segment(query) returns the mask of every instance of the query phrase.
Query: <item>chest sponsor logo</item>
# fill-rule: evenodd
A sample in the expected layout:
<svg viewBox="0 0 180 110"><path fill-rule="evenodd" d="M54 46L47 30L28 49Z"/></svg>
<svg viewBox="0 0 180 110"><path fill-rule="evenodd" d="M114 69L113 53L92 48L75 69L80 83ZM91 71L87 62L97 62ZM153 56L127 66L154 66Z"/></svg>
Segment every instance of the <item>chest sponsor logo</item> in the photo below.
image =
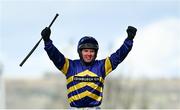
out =
<svg viewBox="0 0 180 110"><path fill-rule="evenodd" d="M100 80L100 78L95 76L92 77L88 76L74 76L73 80L75 81L84 82L99 82Z"/></svg>

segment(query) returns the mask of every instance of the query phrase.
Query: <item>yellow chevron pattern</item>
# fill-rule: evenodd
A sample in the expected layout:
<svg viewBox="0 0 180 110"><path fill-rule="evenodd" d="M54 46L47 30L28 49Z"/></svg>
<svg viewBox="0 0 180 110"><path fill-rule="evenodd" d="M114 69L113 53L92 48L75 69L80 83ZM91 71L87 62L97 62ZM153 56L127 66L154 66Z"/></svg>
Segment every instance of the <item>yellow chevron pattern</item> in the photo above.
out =
<svg viewBox="0 0 180 110"><path fill-rule="evenodd" d="M100 92L102 92L103 88L102 90L102 87L101 87L96 84L92 82L83 82L79 83L73 86L68 89L68 95L69 93L84 87L87 86L88 86Z"/></svg>
<svg viewBox="0 0 180 110"><path fill-rule="evenodd" d="M102 100L102 97L101 96L97 96L97 95L92 93L88 91L84 91L86 92L83 92L79 94L73 96L68 99L68 100L70 103L77 100L81 99L87 96L95 100L100 101Z"/></svg>
<svg viewBox="0 0 180 110"><path fill-rule="evenodd" d="M85 75L92 76L98 76L96 74L88 70L85 70L85 71L78 73L77 76L87 76Z"/></svg>
<svg viewBox="0 0 180 110"><path fill-rule="evenodd" d="M68 90L68 94L72 92L82 88L88 86L102 93L103 90L104 89L93 82L81 82L73 86L71 86ZM70 97L69 99L68 97L68 100L70 103L74 101L79 100L87 96L95 100L100 101L102 100L102 97L88 91L85 91L81 93ZM84 76L88 76L86 75L93 77L98 77L96 74L88 70L86 70L84 71L79 73L75 76L82 76L80 77ZM73 80L74 76L72 76L67 79L67 84L71 83ZM103 83L104 83L104 80L101 76L100 78L100 82Z"/></svg>

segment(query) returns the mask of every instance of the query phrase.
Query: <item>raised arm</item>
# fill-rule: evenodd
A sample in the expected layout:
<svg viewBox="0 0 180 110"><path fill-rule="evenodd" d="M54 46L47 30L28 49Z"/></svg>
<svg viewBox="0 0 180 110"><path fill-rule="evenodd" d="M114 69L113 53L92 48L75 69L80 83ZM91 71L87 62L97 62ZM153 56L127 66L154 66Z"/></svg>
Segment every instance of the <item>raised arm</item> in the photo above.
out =
<svg viewBox="0 0 180 110"><path fill-rule="evenodd" d="M115 52L112 54L111 53L110 59L112 66L112 70L114 70L118 65L119 64L124 60L132 48L133 44L133 40L131 40L127 38L126 38L124 42L120 48Z"/></svg>
<svg viewBox="0 0 180 110"><path fill-rule="evenodd" d="M128 26L127 31L126 29L128 36L129 37L127 37L122 45L117 51L110 55L110 57L106 58L105 62L105 66L106 74L107 75L119 65L126 57L132 48L133 44L133 40L136 34L137 29L131 26Z"/></svg>
<svg viewBox="0 0 180 110"><path fill-rule="evenodd" d="M49 57L53 62L56 67L60 70L63 71L63 68L64 66L67 62L66 57L65 59L64 55L60 52L59 51L53 44L51 39L50 41L50 36L51 32L50 28L48 28L46 27L41 33L42 37L44 41L45 46L44 48L46 51Z"/></svg>
<svg viewBox="0 0 180 110"><path fill-rule="evenodd" d="M115 53L111 54L110 59L112 66L112 70L116 68L118 65L119 64L124 60L132 48L133 44L133 40L136 34L137 29L131 26L128 26L127 31L126 29L128 36L125 40L123 44Z"/></svg>

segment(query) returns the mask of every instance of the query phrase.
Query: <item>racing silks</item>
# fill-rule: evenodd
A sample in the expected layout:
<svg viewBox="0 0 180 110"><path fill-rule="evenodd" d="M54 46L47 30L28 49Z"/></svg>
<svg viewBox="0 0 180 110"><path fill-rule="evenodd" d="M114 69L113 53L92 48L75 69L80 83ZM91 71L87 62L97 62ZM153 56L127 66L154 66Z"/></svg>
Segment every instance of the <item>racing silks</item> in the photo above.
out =
<svg viewBox="0 0 180 110"><path fill-rule="evenodd" d="M96 60L92 63L93 64L88 66L84 65L80 59L74 60L69 59L67 58L60 52L58 50L53 44L51 40L45 43L45 49L49 57L53 62L56 67L66 76L67 87L68 95L68 100L70 104L71 107L91 107L98 106L101 104L103 96L103 89L105 77L113 70L123 61L130 51L133 45L133 41L128 39L126 39L121 47L115 52L108 57L104 59L100 60Z"/></svg>

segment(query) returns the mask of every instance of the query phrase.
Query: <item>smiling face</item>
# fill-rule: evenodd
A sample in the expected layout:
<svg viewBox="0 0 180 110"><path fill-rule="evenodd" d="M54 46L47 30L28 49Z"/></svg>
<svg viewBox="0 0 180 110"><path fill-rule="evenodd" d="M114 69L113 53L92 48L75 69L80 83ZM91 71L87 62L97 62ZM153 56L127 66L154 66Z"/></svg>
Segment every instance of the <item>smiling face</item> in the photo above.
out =
<svg viewBox="0 0 180 110"><path fill-rule="evenodd" d="M84 62L89 63L91 63L95 58L95 53L96 53L94 49L82 49L82 57L84 61Z"/></svg>

